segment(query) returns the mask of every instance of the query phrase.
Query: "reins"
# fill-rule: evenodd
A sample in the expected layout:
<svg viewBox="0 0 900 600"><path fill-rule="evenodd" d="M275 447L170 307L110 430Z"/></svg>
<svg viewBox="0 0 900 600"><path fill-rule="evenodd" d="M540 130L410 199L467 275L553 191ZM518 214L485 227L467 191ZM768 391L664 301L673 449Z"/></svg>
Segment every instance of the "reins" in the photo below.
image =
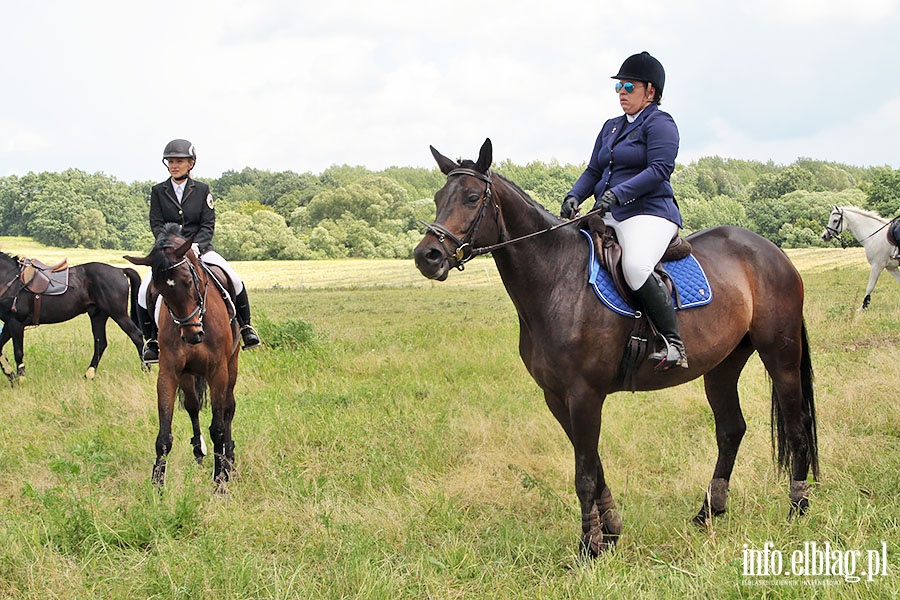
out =
<svg viewBox="0 0 900 600"><path fill-rule="evenodd" d="M459 239L445 227L435 222L429 223L419 220L418 222L424 225L429 233L435 235L442 246L447 238L453 241L457 246L456 250L450 253L457 261L456 269L464 270L464 264L477 256L545 234L581 221L602 211L603 209L596 209L558 224L515 238L506 240L486 246L476 248L471 246L471 242L483 218L489 201L493 204L497 215L498 227L503 218L499 207L493 200L491 171L484 173L471 169L462 167L454 169L447 173L447 177L464 174L479 178L487 184L480 200L480 209L463 239ZM501 235L505 234L505 227L502 227Z"/></svg>
<svg viewBox="0 0 900 600"><path fill-rule="evenodd" d="M843 249L847 248L846 244L840 236L842 231L837 228L841 227L844 219L844 209L838 209L839 218L836 227L826 226L826 231L830 232L834 238L837 238L840 242ZM858 242L862 244L866 240L872 237L879 232L890 225L897 217L890 219L864 238L858 239Z"/></svg>

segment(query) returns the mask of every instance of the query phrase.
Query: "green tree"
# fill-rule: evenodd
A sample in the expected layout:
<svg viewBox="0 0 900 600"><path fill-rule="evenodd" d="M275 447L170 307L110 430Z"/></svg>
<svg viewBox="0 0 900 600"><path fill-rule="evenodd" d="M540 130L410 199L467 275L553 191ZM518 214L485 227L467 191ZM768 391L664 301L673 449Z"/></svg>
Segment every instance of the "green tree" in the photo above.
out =
<svg viewBox="0 0 900 600"><path fill-rule="evenodd" d="M897 216L900 211L900 171L890 171L877 174L868 188L866 203L866 207L877 212L881 215L887 217L892 217Z"/></svg>

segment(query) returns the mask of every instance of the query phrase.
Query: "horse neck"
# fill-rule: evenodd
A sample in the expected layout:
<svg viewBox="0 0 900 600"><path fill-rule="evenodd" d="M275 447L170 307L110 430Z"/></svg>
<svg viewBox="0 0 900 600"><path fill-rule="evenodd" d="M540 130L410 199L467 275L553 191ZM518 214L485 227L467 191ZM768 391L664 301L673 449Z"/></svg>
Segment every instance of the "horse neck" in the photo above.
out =
<svg viewBox="0 0 900 600"><path fill-rule="evenodd" d="M864 241L886 225L887 222L872 215L855 211L848 209L844 209L844 217L847 227L860 242Z"/></svg>
<svg viewBox="0 0 900 600"><path fill-rule="evenodd" d="M551 297L548 291L571 271L563 266L573 259L572 238L579 236L573 225L542 234L503 247L492 252L499 273L509 294L521 314L525 306L532 307ZM559 223L551 214L524 196L517 189L501 180L495 188L496 201L500 211L499 226L505 228L506 240L512 240L547 229Z"/></svg>

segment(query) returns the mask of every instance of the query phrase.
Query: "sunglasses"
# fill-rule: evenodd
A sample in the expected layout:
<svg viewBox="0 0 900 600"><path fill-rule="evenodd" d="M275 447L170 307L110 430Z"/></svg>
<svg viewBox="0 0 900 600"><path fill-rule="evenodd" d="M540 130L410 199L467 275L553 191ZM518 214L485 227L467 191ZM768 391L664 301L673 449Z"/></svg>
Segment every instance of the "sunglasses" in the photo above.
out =
<svg viewBox="0 0 900 600"><path fill-rule="evenodd" d="M615 90L617 93L624 89L626 93L630 94L634 92L635 86L633 83L629 82L623 83L618 81L615 85Z"/></svg>

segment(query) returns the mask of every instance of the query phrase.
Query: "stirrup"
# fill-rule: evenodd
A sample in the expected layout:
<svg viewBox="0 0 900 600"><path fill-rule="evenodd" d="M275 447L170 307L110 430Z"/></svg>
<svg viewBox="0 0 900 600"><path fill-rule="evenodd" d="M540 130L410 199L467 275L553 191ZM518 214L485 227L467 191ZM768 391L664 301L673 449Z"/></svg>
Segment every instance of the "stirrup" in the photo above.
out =
<svg viewBox="0 0 900 600"><path fill-rule="evenodd" d="M155 364L159 362L159 347L156 339L148 339L145 343L142 352L142 362L145 364Z"/></svg>
<svg viewBox="0 0 900 600"><path fill-rule="evenodd" d="M661 336L665 346L663 350L649 354L647 360L654 364L653 368L655 372L663 373L675 366L688 369L689 365L684 350L669 342L666 338Z"/></svg>
<svg viewBox="0 0 900 600"><path fill-rule="evenodd" d="M261 341L255 329L249 324L242 326L240 331L243 343L243 349L246 350L255 349L261 345Z"/></svg>

